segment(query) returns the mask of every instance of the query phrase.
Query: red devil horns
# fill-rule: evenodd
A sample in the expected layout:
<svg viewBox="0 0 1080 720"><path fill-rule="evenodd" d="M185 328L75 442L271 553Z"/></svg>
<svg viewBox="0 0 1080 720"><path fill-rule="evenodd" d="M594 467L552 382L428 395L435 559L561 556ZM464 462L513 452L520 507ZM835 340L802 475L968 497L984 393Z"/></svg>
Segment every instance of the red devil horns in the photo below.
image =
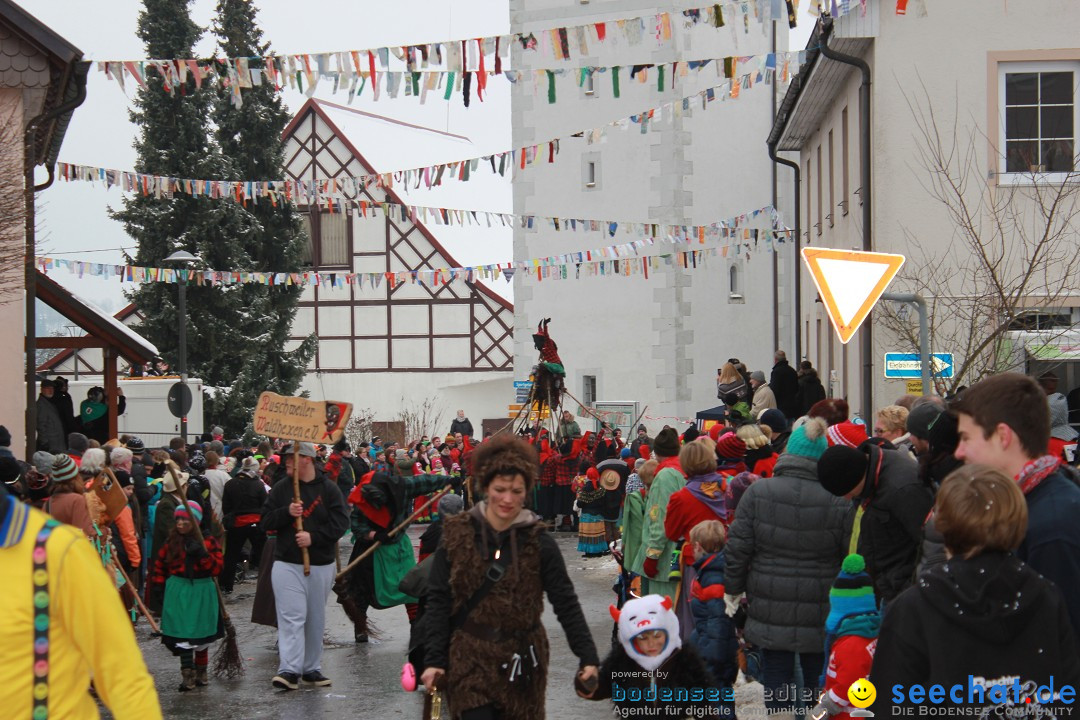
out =
<svg viewBox="0 0 1080 720"><path fill-rule="evenodd" d="M670 596L665 596L662 602L663 607L667 610L671 610L673 604Z"/></svg>
<svg viewBox="0 0 1080 720"><path fill-rule="evenodd" d="M614 604L609 606L609 611L614 621L618 622L621 612Z"/></svg>

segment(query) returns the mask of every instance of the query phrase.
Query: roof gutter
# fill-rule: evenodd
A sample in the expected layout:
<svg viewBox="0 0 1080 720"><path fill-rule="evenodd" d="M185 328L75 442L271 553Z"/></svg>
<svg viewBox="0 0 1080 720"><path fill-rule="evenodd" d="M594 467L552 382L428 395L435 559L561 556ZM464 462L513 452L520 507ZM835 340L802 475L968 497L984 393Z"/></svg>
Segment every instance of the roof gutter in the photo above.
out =
<svg viewBox="0 0 1080 720"><path fill-rule="evenodd" d="M862 77L859 93L860 119L860 197L862 208L863 236L863 251L872 251L871 136L871 70L869 64L861 58L841 53L829 47L828 43L835 23L831 17L823 17L820 48L823 55L831 60L856 67L860 70ZM872 322L869 314L861 327L862 378L862 407L864 420L870 422L872 411L873 371Z"/></svg>
<svg viewBox="0 0 1080 720"><path fill-rule="evenodd" d="M55 168L52 163L48 163L48 180L40 185L35 185L34 177L36 141L38 129L46 123L73 111L86 100L87 72L80 72L79 66L83 61L79 60L68 65L66 87L68 82L74 82L76 90L74 98L36 116L28 122L24 132L24 171L25 261L24 265L25 305L25 354L26 411L25 416L26 444L26 458L32 457L36 449L36 349L36 320L35 223L35 194L51 185L55 178Z"/></svg>

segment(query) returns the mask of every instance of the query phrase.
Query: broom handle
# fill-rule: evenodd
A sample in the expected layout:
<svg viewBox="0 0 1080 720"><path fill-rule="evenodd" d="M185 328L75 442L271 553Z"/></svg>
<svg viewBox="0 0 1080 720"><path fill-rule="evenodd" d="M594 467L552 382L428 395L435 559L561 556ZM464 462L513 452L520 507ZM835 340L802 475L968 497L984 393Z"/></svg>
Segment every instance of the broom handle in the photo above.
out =
<svg viewBox="0 0 1080 720"><path fill-rule="evenodd" d="M186 485L182 488L180 488L179 482L173 469L170 466L168 469L174 480L174 484L179 488L180 500L190 518L194 533L199 543L204 545L205 541L199 524L191 511L186 495ZM230 621L229 616L225 608L224 598L220 588L219 580L217 576L212 576L219 599L219 607L223 617L223 622L227 625Z"/></svg>
<svg viewBox="0 0 1080 720"><path fill-rule="evenodd" d="M300 492L299 467L299 454L300 440L293 440L293 473L292 477L293 491L293 503L302 503ZM301 548L305 576L310 576L310 558L308 548ZM302 516L294 519L295 530L299 533L304 531Z"/></svg>
<svg viewBox="0 0 1080 720"><path fill-rule="evenodd" d="M401 530L406 527L427 510L432 504L437 502L440 498L454 487L449 484L436 493L425 503L404 521L390 531L387 536L393 536ZM335 582L339 581L356 566L374 552L382 543L377 541L351 562L339 573L335 576Z"/></svg>
<svg viewBox="0 0 1080 720"><path fill-rule="evenodd" d="M140 611L150 624L153 631L160 634L161 632L160 628L143 602L129 576L117 560L114 552L111 559L113 566L121 575L131 590L136 603Z"/></svg>

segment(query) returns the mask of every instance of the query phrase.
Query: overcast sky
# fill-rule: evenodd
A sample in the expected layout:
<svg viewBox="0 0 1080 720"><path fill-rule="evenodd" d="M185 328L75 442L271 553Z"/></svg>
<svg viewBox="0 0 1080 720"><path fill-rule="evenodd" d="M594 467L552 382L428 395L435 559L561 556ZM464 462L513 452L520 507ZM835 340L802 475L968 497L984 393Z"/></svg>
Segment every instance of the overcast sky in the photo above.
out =
<svg viewBox="0 0 1080 720"><path fill-rule="evenodd" d="M264 36L278 53L313 53L503 34L509 31L507 0L411 0L343 2L336 0L256 0ZM39 195L40 254L122 265L121 247L134 251L133 243L120 224L108 218L108 208L119 206L121 193L88 184L59 182ZM83 0L21 0L25 8L95 61L142 58L146 54L136 34L139 0L110 0L91 4ZM122 169L134 168L136 128L128 120L129 102L117 84L94 68L90 71L87 101L76 111L60 152L61 161ZM449 102L432 98L422 107L414 97L373 102L368 94L354 102L353 107L468 137L473 142L456 157L476 156L508 148L511 138L508 83L491 83L490 99L465 109L457 97ZM508 212L512 209L509 182L490 180L452 185L447 190L410 196L415 203ZM511 232L480 232L439 227L432 230L463 265L511 260ZM126 304L118 280L81 278L60 270L51 274L74 292L115 312ZM802 0L799 27L791 32L791 47L802 48L814 23L805 15L810 0ZM215 0L197 0L191 4L194 21L209 28L214 10ZM344 94L332 95L330 82L322 82L315 97L345 104ZM196 50L199 56L214 54L213 38L207 33ZM295 112L306 98L297 92L285 92L286 103ZM366 143L378 143L378 137L352 138L362 154ZM376 169L391 170L421 164L415 162ZM423 139L418 139L414 151L424 150ZM432 161L457 159L443 156Z"/></svg>

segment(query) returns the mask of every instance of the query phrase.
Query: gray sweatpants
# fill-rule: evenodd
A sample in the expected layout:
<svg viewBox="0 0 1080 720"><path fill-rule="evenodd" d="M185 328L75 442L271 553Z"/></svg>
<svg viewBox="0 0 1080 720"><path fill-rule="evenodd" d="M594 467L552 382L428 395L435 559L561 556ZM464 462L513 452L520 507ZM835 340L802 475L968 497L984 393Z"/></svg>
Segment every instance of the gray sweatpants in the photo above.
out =
<svg viewBox="0 0 1080 720"><path fill-rule="evenodd" d="M335 565L311 565L309 577L304 576L302 565L277 561L273 564L271 577L277 611L279 656L279 672L290 672L300 674L321 670L321 663L326 606L335 576Z"/></svg>

